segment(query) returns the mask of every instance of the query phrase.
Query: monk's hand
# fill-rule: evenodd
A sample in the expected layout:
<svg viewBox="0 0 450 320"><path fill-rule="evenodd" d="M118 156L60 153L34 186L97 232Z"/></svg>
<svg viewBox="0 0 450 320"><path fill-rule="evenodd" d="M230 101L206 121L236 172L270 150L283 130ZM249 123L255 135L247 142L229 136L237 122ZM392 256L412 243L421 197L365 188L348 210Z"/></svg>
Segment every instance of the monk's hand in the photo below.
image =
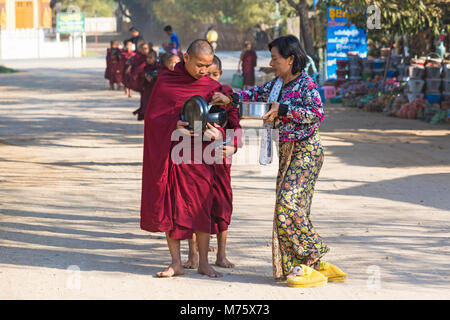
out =
<svg viewBox="0 0 450 320"><path fill-rule="evenodd" d="M207 128L203 134L211 140L217 140L222 139L222 134L220 130L217 128L221 128L215 123L214 122L214 126L209 123L207 123Z"/></svg>
<svg viewBox="0 0 450 320"><path fill-rule="evenodd" d="M237 150L237 146L223 146L223 157L226 158L233 155Z"/></svg>
<svg viewBox="0 0 450 320"><path fill-rule="evenodd" d="M271 104L271 108L266 114L262 116L262 118L264 121L265 122L273 122L278 116L278 112L280 104L277 102L272 102Z"/></svg>
<svg viewBox="0 0 450 320"><path fill-rule="evenodd" d="M227 96L222 93L218 92L216 92L212 97L211 102L209 102L213 105L228 105L230 102L231 104L231 99Z"/></svg>
<svg viewBox="0 0 450 320"><path fill-rule="evenodd" d="M185 127L189 125L189 122L185 122L180 120L177 123L176 130L180 132L181 134L189 136L195 136L194 132L193 130L189 130L185 128Z"/></svg>

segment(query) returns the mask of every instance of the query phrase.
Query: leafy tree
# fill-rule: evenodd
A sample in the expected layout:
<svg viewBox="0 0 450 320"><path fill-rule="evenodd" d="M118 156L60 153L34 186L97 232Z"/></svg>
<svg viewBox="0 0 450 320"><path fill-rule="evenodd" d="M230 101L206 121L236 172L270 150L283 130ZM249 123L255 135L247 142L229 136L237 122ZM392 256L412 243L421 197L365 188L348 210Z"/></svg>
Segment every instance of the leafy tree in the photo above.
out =
<svg viewBox="0 0 450 320"><path fill-rule="evenodd" d="M284 0L295 12L300 19L300 37L302 38L305 50L309 56L314 56L314 40L312 34L310 25L310 21L308 15L309 10L312 8L313 2L312 0Z"/></svg>
<svg viewBox="0 0 450 320"><path fill-rule="evenodd" d="M96 15L99 17L110 17L114 16L114 12L117 6L114 0L63 0L59 2L61 2L64 10L68 7L72 5L76 5L80 8L81 12L86 13L86 16L90 17L94 17Z"/></svg>
<svg viewBox="0 0 450 320"><path fill-rule="evenodd" d="M349 19L358 27L367 29L367 22L376 22L375 20L371 21L374 17L374 13L370 12L366 15L369 6L375 6L379 8L380 18L380 29L368 29L368 37L373 32L382 34L388 41L388 45L392 50L395 40L398 36L407 37L415 37L420 30L427 29L431 29L438 36L443 27L442 20L444 6L449 0L410 0L406 1L402 0L343 0L342 5L349 13ZM383 89L390 60L390 54L385 67Z"/></svg>
<svg viewBox="0 0 450 320"><path fill-rule="evenodd" d="M239 29L244 30L259 24L270 22L270 16L274 8L275 2L268 0L199 0L195 1L189 0L161 0L154 3L153 8L159 20L189 31L198 31L197 27L204 24L227 23L234 24Z"/></svg>

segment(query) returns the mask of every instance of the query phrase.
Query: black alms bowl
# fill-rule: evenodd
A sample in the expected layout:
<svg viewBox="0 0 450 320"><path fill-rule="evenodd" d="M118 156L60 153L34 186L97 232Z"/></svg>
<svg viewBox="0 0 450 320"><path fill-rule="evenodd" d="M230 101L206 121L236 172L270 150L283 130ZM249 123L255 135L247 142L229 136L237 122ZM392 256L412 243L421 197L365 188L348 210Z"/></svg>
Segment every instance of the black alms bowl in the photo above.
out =
<svg viewBox="0 0 450 320"><path fill-rule="evenodd" d="M194 123L197 121L201 121L202 125L202 131L206 130L206 124L209 123L213 125L215 123L223 127L227 124L227 114L225 109L218 106L214 106L208 105L206 101L203 97L197 95L190 98L184 103L182 111L181 120L183 121L190 122L186 129L194 130Z"/></svg>
<svg viewBox="0 0 450 320"><path fill-rule="evenodd" d="M218 106L211 106L208 113L208 122L212 125L216 124L224 128L227 123L227 113L225 109Z"/></svg>

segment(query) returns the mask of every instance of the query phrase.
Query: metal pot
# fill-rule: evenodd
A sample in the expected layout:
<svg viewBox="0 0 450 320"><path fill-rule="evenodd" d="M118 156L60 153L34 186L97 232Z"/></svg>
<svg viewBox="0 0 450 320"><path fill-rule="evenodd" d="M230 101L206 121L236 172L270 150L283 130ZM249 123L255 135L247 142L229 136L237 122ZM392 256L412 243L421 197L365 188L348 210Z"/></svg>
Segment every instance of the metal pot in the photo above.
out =
<svg viewBox="0 0 450 320"><path fill-rule="evenodd" d="M203 97L197 95L188 99L184 104L182 109L181 120L190 123L187 127L188 130L194 130L194 123L201 120L203 132L206 128L208 123L212 124L215 123L223 127L227 124L227 115L226 110L220 107L216 106L209 105Z"/></svg>
<svg viewBox="0 0 450 320"><path fill-rule="evenodd" d="M261 119L263 115L267 113L270 109L271 105L271 103L263 102L242 102L239 107L239 112L240 118L249 119Z"/></svg>

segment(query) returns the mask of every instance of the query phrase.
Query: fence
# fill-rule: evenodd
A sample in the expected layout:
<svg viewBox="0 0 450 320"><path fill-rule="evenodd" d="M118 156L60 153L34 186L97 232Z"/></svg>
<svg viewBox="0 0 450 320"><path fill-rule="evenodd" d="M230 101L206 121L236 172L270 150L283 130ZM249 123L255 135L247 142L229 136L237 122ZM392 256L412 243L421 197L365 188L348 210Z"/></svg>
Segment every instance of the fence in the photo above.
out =
<svg viewBox="0 0 450 320"><path fill-rule="evenodd" d="M86 33L91 33L89 34L98 33L113 33L117 32L117 25L116 18L112 17L111 18L107 17L98 17L96 18L86 18L85 21L85 29Z"/></svg>

